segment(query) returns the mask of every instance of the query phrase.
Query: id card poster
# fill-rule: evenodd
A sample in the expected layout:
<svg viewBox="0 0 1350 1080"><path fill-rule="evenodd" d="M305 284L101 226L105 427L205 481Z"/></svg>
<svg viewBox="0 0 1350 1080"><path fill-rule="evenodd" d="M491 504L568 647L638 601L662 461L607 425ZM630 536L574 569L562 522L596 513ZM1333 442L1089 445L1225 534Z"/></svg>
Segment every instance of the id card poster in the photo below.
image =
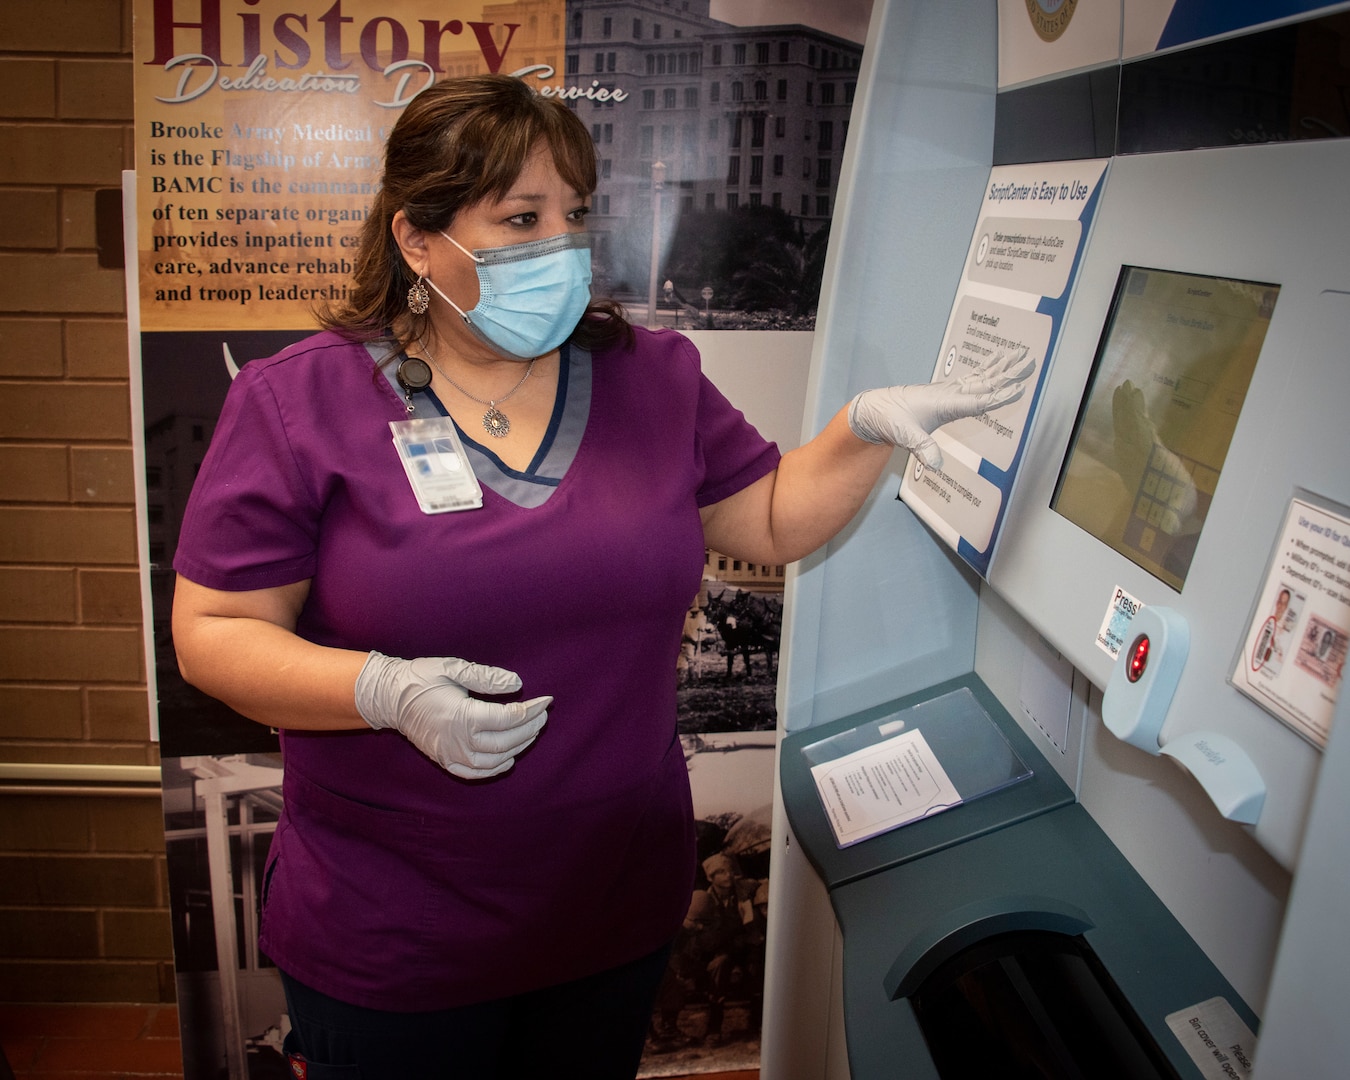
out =
<svg viewBox="0 0 1350 1080"><path fill-rule="evenodd" d="M1274 554L1231 676L1233 685L1321 750L1326 746L1350 648L1350 513L1345 508L1308 497L1295 496L1286 513Z"/></svg>
<svg viewBox="0 0 1350 1080"><path fill-rule="evenodd" d="M1020 399L980 417L961 419L939 428L933 435L945 459L940 469L928 469L913 455L900 488L900 497L938 535L981 575L986 576L996 539L1062 322L1107 171L1105 160L996 167L992 171L932 379L938 383L975 375L999 356L1026 349L1036 363Z"/></svg>

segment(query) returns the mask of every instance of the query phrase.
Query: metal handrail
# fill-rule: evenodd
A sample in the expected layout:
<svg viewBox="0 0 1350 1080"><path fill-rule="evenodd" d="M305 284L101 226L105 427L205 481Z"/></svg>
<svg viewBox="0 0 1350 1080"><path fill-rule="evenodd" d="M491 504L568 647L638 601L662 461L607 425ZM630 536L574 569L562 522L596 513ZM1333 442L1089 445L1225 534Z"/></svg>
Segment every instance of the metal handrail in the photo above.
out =
<svg viewBox="0 0 1350 1080"><path fill-rule="evenodd" d="M161 771L159 766L60 763L50 762L0 763L0 794L15 795L141 797L158 795L161 784Z"/></svg>

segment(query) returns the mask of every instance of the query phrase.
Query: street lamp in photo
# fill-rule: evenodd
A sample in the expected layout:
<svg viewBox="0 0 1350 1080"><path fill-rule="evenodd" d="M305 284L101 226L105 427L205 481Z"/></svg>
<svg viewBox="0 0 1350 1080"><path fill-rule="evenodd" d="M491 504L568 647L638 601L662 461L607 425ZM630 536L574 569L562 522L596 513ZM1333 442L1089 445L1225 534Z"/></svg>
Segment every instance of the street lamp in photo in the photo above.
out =
<svg viewBox="0 0 1350 1080"><path fill-rule="evenodd" d="M652 225L650 267L648 291L648 310L647 325L653 328L657 327L656 308L658 281L658 268L660 251L661 206L665 181L666 167L662 161L654 161L651 167L652 199Z"/></svg>

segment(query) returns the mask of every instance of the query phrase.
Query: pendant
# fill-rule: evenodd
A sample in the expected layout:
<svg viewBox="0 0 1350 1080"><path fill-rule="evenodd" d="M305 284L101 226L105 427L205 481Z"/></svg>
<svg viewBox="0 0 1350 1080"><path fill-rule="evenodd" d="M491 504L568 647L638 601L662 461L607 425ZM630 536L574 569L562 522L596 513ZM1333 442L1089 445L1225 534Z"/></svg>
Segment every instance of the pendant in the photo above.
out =
<svg viewBox="0 0 1350 1080"><path fill-rule="evenodd" d="M483 425L489 435L495 438L501 438L507 436L510 430L510 422L506 415L499 410L493 404L482 417Z"/></svg>

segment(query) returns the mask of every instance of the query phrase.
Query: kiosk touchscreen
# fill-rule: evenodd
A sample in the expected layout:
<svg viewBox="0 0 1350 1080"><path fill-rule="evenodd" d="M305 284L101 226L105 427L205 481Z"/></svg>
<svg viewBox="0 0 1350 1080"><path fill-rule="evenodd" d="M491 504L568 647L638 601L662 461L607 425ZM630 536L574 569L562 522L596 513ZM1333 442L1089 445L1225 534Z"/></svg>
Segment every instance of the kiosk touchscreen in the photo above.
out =
<svg viewBox="0 0 1350 1080"><path fill-rule="evenodd" d="M1279 290L1279 286L1127 265L1122 270L1051 508L1180 593L1183 588L1265 337Z"/></svg>

